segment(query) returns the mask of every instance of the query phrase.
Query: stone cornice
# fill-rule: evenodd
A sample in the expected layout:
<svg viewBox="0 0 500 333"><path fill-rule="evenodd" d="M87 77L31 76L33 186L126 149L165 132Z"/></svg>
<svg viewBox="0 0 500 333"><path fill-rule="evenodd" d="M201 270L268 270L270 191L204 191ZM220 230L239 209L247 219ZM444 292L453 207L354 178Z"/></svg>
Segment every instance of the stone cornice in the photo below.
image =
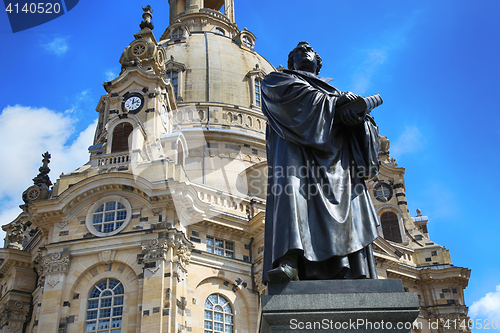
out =
<svg viewBox="0 0 500 333"><path fill-rule="evenodd" d="M32 258L31 253L16 249L0 249L0 277L4 277L11 268L16 267L28 268L32 267Z"/></svg>
<svg viewBox="0 0 500 333"><path fill-rule="evenodd" d="M453 266L439 269L434 269L430 268L422 269L420 271L421 280L419 282L420 285L424 285L438 283L452 283L460 285L464 289L467 287L470 276L471 270L466 268Z"/></svg>
<svg viewBox="0 0 500 333"><path fill-rule="evenodd" d="M113 80L108 82L104 86L107 92L116 91L118 87L126 84L127 86L131 84L134 78L134 74L137 74L137 76L146 80L150 83L155 82L160 85L166 87L173 92L173 88L170 82L163 77L162 75L154 73L149 73L145 71L139 67L128 67L122 74Z"/></svg>

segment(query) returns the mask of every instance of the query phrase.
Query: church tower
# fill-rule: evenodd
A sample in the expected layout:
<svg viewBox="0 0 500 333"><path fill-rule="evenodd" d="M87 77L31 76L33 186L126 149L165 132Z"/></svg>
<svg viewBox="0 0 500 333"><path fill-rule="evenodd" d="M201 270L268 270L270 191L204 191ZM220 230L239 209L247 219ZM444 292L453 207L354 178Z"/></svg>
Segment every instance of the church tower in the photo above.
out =
<svg viewBox="0 0 500 333"><path fill-rule="evenodd" d="M234 0L170 0L169 25L158 40L154 34L153 9L149 6L143 8L142 21L120 57L121 71L118 77L104 84L104 94L97 103L98 124L93 142L89 142L89 162L78 169L60 176L53 184L49 177L50 154L44 153L39 175L22 195L22 212L14 221L2 227L7 233L4 249L0 249L0 332L75 332L252 333L258 331L259 297L267 288L262 284L262 260L267 170L265 146L266 121L261 111L260 81L276 68L255 51L256 37L246 29L240 30L235 22ZM381 173L368 184L382 224L374 248L379 278L401 278L407 291L418 293L421 303L420 321L425 322L422 332L438 332L427 328L429 322L468 317L463 295L470 273L469 269L452 266L448 250L430 241L426 226L429 219L421 215L410 217L405 199L404 172L390 157L388 138L381 137Z"/></svg>

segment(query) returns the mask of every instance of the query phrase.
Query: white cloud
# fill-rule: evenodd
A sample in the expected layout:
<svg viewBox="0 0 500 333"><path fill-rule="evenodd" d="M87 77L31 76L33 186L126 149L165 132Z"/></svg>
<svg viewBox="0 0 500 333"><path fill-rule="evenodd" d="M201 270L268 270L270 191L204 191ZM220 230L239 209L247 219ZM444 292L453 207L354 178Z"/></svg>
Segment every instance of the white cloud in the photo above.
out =
<svg viewBox="0 0 500 333"><path fill-rule="evenodd" d="M365 61L354 75L353 80L353 86L352 90L358 94L364 95L366 92L370 84L370 80L374 73L377 68L383 64L387 58L387 51L382 49L365 50L366 54L366 59Z"/></svg>
<svg viewBox="0 0 500 333"><path fill-rule="evenodd" d="M371 79L377 72L381 66L385 64L390 55L406 44L407 36L409 36L416 25L422 13L419 11L414 11L403 18L399 25L387 31L383 34L375 41L373 41L373 45L377 45L376 48L362 50L358 50L361 57L358 68L354 73L352 79L352 91L357 94L364 95L370 87Z"/></svg>
<svg viewBox="0 0 500 333"><path fill-rule="evenodd" d="M391 143L390 148L391 155L397 158L404 154L409 153L414 153L419 151L423 146L423 136L420 131L416 126L406 126L404 132L396 140Z"/></svg>
<svg viewBox="0 0 500 333"><path fill-rule="evenodd" d="M482 319L484 324L484 319L490 318L490 320L495 319L500 319L500 284L496 286L496 291L487 293L486 295L477 301L472 304L469 309L469 316L473 319Z"/></svg>
<svg viewBox="0 0 500 333"><path fill-rule="evenodd" d="M75 95L74 98L72 105L71 103L71 108L65 111L65 113L75 113L82 110L82 109L81 105L85 103L90 100L90 93L89 95L90 90L85 90Z"/></svg>
<svg viewBox="0 0 500 333"><path fill-rule="evenodd" d="M43 44L43 48L44 47L46 51L53 53L59 56L61 56L65 54L68 50L67 38L59 37L55 37L53 40L47 43Z"/></svg>
<svg viewBox="0 0 500 333"><path fill-rule="evenodd" d="M110 81L116 78L118 76L112 71L107 71L105 74L107 80Z"/></svg>
<svg viewBox="0 0 500 333"><path fill-rule="evenodd" d="M16 207L23 203L21 196L23 191L32 184L32 180L38 173L38 169L41 165L41 155L48 150L52 156L50 165L51 171L49 175L53 183L62 172L69 172L74 170L87 162L89 157L87 148L92 144L96 121L79 134L73 142L67 142L75 130L72 119L66 115L57 113L45 108L35 108L19 106L9 106L3 110L0 116L0 142L4 143L2 150L5 157L0 164L0 209L0 225L10 223L21 211Z"/></svg>

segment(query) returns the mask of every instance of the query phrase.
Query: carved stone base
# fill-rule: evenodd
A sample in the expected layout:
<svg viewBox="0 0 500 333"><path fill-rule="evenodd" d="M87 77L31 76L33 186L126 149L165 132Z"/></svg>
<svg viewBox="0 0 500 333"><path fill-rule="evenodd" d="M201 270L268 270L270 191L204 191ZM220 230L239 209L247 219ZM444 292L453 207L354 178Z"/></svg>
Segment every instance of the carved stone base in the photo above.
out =
<svg viewBox="0 0 500 333"><path fill-rule="evenodd" d="M327 281L301 281L280 285L268 285L268 294L261 297L260 333L297 332L297 333L330 332L391 332L396 333L411 332L412 324L419 314L419 305L417 294L404 292L401 280L331 280Z"/></svg>

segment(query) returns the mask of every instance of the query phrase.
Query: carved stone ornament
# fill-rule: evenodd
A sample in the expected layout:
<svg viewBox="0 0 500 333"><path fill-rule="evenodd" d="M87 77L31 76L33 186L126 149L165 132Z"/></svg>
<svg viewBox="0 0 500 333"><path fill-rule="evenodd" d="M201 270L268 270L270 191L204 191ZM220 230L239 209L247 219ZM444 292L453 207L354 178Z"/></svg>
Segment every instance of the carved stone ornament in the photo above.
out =
<svg viewBox="0 0 500 333"><path fill-rule="evenodd" d="M60 276L58 275L49 275L45 278L45 282L50 286L53 288L60 282Z"/></svg>
<svg viewBox="0 0 500 333"><path fill-rule="evenodd" d="M177 250L177 256L181 265L186 266L190 263L191 251L189 247L185 245L181 244Z"/></svg>
<svg viewBox="0 0 500 333"><path fill-rule="evenodd" d="M266 287L262 280L262 270L260 270L260 271L256 273L254 279L256 291L257 290L261 296L264 292Z"/></svg>
<svg viewBox="0 0 500 333"><path fill-rule="evenodd" d="M42 252L39 250L37 253L37 255L34 260L33 262L33 266L38 276L42 276L44 271L43 259Z"/></svg>
<svg viewBox="0 0 500 333"><path fill-rule="evenodd" d="M144 8L145 7L142 8L144 12L142 16L143 17L143 21L141 22L140 27L141 29L148 28L152 30L154 27L151 21L152 17L153 10L152 10L150 5L148 5Z"/></svg>
<svg viewBox="0 0 500 333"><path fill-rule="evenodd" d="M50 187L52 183L48 175L50 171L48 165L50 162L51 155L47 152L42 155L43 158L42 163L43 164L39 169L39 173L33 180L33 185L23 192L22 198L25 203L30 203L36 201L49 199L50 195Z"/></svg>
<svg viewBox="0 0 500 333"><path fill-rule="evenodd" d="M99 261L101 262L110 263L114 261L116 254L116 250L105 250L99 253Z"/></svg>
<svg viewBox="0 0 500 333"><path fill-rule="evenodd" d="M162 260L167 261L167 254L171 249L173 252L173 256L174 264L177 264L184 277L187 273L186 265L188 265L190 260L191 250L194 246L190 243L182 232L175 229L169 229L163 237L158 239L153 239L141 246L142 251L142 255L140 256L139 263L143 265L144 269L147 269L154 273L158 270L159 266L158 261ZM151 267L150 262L157 262L156 266Z"/></svg>
<svg viewBox="0 0 500 333"><path fill-rule="evenodd" d="M169 247L166 239L160 240L156 239L152 239L147 245L142 245L141 247L143 255L143 262L147 262L159 260L165 260L167 259L166 255L168 251Z"/></svg>
<svg viewBox="0 0 500 333"><path fill-rule="evenodd" d="M29 305L17 300L7 300L0 308L0 324L2 328L8 327L4 332L21 332L24 324L27 318L29 311Z"/></svg>
<svg viewBox="0 0 500 333"><path fill-rule="evenodd" d="M68 272L70 260L70 254L64 254L56 252L51 254L48 258L46 257L43 263L43 270L45 275L60 274L65 274Z"/></svg>
<svg viewBox="0 0 500 333"><path fill-rule="evenodd" d="M7 232L7 237L6 237L9 244L8 248L23 250L22 242L24 239L24 224L21 219L18 219L10 224L8 227Z"/></svg>
<svg viewBox="0 0 500 333"><path fill-rule="evenodd" d="M57 224L57 225L60 229L64 229L67 226L68 222L69 221L62 221L60 222L55 223Z"/></svg>

